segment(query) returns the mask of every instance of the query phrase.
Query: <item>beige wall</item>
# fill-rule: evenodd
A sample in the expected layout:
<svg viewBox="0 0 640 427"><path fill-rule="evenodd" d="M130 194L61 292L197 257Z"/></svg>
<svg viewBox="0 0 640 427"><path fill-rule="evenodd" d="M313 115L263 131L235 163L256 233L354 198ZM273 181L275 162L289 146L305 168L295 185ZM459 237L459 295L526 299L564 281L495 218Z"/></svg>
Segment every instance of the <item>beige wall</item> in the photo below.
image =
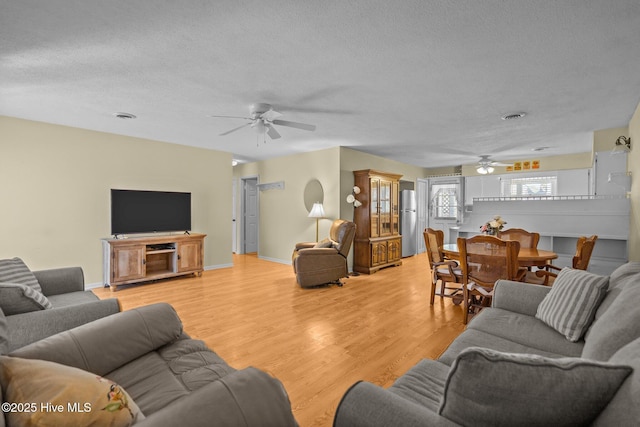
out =
<svg viewBox="0 0 640 427"><path fill-rule="evenodd" d="M628 127L621 127L619 128L614 128L602 130L595 131L593 135L593 152L601 152L612 151L615 145L615 142L620 135L628 136Z"/></svg>
<svg viewBox="0 0 640 427"><path fill-rule="evenodd" d="M640 150L637 146L640 142L640 104L639 104L628 126L628 134L631 139L631 150L628 156L628 169L631 173L632 184L631 187L631 218L629 242L629 257L630 261L636 261L640 262Z"/></svg>
<svg viewBox="0 0 640 427"><path fill-rule="evenodd" d="M215 151L6 117L0 117L0 198L2 205L0 209L0 258L20 256L33 270L75 265L83 267L87 284L102 282L102 257L101 238L110 236L110 188L192 192L192 230L209 235L205 241L205 267L231 266L231 191L232 181L231 154Z"/></svg>
<svg viewBox="0 0 640 427"><path fill-rule="evenodd" d="M420 167L406 164L344 147L340 149L340 177L341 217L345 219L353 220L353 205L346 202L346 196L351 193L354 183L353 171L367 169L371 169L383 172L393 173L402 175L401 180L416 183L417 178L424 178L427 174L427 169Z"/></svg>
<svg viewBox="0 0 640 427"><path fill-rule="evenodd" d="M285 181L285 190L269 190L260 192L259 197L260 214L259 257L289 264L294 243L315 240L315 220L309 219L303 200L305 186L311 179L318 179L324 187L324 207L327 218L320 221L319 233L320 239L327 236L332 221L338 218L353 220L353 206L345 201L353 186L353 170L371 169L402 174L404 180L413 181L425 175L425 169L386 159L343 147L334 148L234 166L234 179L237 180L236 208L240 219L241 178L259 176L259 183ZM240 240L240 229L236 235Z"/></svg>
<svg viewBox="0 0 640 427"><path fill-rule="evenodd" d="M260 184L284 181L284 190L274 189L259 192L259 257L278 262L290 263L292 251L296 243L315 241L316 227L316 219L309 218L304 202L304 189L310 180L316 179L322 184L324 192L323 205L327 219L319 219L319 239L327 237L332 220L340 218L339 179L339 147L287 156L252 163L236 165L233 169L234 179L238 181L236 199L237 218L241 220L241 186L239 181L243 178L257 176ZM240 241L240 229L242 222L238 220L238 241Z"/></svg>

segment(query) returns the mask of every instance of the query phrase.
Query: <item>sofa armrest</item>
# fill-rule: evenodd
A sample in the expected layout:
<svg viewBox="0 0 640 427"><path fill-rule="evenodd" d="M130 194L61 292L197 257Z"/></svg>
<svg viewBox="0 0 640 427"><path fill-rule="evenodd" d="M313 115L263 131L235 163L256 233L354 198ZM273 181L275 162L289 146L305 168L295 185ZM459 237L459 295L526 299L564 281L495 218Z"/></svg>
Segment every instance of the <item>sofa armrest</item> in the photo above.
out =
<svg viewBox="0 0 640 427"><path fill-rule="evenodd" d="M301 243L296 243L295 248L297 250L303 249L312 248L318 243L315 242L299 242Z"/></svg>
<svg viewBox="0 0 640 427"><path fill-rule="evenodd" d="M339 253L337 249L333 248L308 248L302 249L298 252L298 257L314 256L318 256L338 255Z"/></svg>
<svg viewBox="0 0 640 427"><path fill-rule="evenodd" d="M337 408L334 420L334 427L346 426L350 427L425 426L457 426L459 425L424 407L382 388L367 382L358 382L351 387L343 397Z"/></svg>
<svg viewBox="0 0 640 427"><path fill-rule="evenodd" d="M103 376L133 360L179 338L182 333L182 324L173 307L165 303L158 303L111 315L46 338L14 351L9 355L23 358L47 360L81 369Z"/></svg>
<svg viewBox="0 0 640 427"><path fill-rule="evenodd" d="M98 300L76 305L36 311L7 316L9 352L53 335L119 312L120 308L118 300L114 298Z"/></svg>
<svg viewBox="0 0 640 427"><path fill-rule="evenodd" d="M51 269L46 270L32 271L38 281L42 289L42 293L46 296L79 291L84 291L84 277L82 267L67 267L63 268Z"/></svg>
<svg viewBox="0 0 640 427"><path fill-rule="evenodd" d="M145 419L134 425L141 427L148 426L161 427L165 426L170 427L182 425L193 427L224 426L270 426L277 427L298 426L291 411L289 399L280 381L253 367L249 367L243 370L234 372L206 385L184 397L171 403L155 413L147 415Z"/></svg>
<svg viewBox="0 0 640 427"><path fill-rule="evenodd" d="M504 280L498 280L495 285L492 303L492 307L504 309L510 311L532 316L535 316L539 304L551 289L547 286Z"/></svg>

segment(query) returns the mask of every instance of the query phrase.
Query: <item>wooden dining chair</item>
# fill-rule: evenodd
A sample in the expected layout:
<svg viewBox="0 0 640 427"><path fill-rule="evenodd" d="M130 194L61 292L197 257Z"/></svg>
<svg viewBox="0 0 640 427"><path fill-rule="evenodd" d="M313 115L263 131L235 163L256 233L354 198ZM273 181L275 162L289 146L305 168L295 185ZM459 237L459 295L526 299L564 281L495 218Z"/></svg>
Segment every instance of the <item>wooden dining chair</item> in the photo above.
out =
<svg viewBox="0 0 640 427"><path fill-rule="evenodd" d="M540 237L539 233L535 232L529 232L523 229L519 228L513 228L502 231L499 231L496 236L504 240L515 240L519 242L521 248L537 248Z"/></svg>
<svg viewBox="0 0 640 427"><path fill-rule="evenodd" d="M462 286L462 272L457 262L453 260L446 260L442 251L444 240L444 231L428 228L423 232L431 274L431 282L430 305L434 304L435 295L442 297L452 298L455 305L462 302L463 291ZM440 285L438 291L438 284Z"/></svg>
<svg viewBox="0 0 640 427"><path fill-rule="evenodd" d="M462 273L464 312L463 323L467 324L469 315L475 314L485 307L490 306L493 293L493 288L496 281L501 279L518 280L519 272L518 255L520 243L514 240L503 240L493 236L479 235L467 239L463 238L457 239L460 256L460 264Z"/></svg>
<svg viewBox="0 0 640 427"><path fill-rule="evenodd" d="M530 232L520 228L513 228L502 231L499 231L496 236L504 240L514 240L519 242L521 248L537 248L540 237L539 233L535 232ZM535 277L531 267L521 267L520 275L523 279Z"/></svg>
<svg viewBox="0 0 640 427"><path fill-rule="evenodd" d="M576 251L572 261L572 269L587 270L594 247L598 236L593 234L591 237L582 236L578 238L576 246ZM528 283L541 284L548 286L552 286L557 274L563 268L551 264L547 264L534 273L539 280L526 280Z"/></svg>

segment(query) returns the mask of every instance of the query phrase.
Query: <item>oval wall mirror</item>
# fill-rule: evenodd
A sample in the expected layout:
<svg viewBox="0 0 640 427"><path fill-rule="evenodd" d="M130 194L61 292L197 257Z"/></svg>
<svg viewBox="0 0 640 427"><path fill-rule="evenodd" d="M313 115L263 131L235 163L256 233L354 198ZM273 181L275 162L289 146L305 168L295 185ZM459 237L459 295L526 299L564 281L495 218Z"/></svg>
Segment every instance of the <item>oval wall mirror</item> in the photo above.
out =
<svg viewBox="0 0 640 427"><path fill-rule="evenodd" d="M323 189L321 183L317 179L313 179L308 182L305 187L304 192L304 203L307 210L309 212L311 211L314 203L318 202L323 203L324 194Z"/></svg>

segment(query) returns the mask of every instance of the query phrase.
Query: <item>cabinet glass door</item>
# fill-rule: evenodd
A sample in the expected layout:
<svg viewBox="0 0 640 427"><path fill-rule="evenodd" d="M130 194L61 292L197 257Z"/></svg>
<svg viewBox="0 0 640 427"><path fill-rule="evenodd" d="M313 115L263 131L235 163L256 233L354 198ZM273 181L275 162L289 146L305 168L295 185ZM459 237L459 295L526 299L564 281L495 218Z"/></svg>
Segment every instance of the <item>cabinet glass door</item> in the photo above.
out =
<svg viewBox="0 0 640 427"><path fill-rule="evenodd" d="M392 182L385 180L380 180L379 212L380 218L379 217L380 225L380 236L388 236L392 234L391 207Z"/></svg>
<svg viewBox="0 0 640 427"><path fill-rule="evenodd" d="M378 237L380 232L379 219L379 195L380 181L377 179L371 179L370 182L371 195L370 202L370 209L371 237Z"/></svg>

